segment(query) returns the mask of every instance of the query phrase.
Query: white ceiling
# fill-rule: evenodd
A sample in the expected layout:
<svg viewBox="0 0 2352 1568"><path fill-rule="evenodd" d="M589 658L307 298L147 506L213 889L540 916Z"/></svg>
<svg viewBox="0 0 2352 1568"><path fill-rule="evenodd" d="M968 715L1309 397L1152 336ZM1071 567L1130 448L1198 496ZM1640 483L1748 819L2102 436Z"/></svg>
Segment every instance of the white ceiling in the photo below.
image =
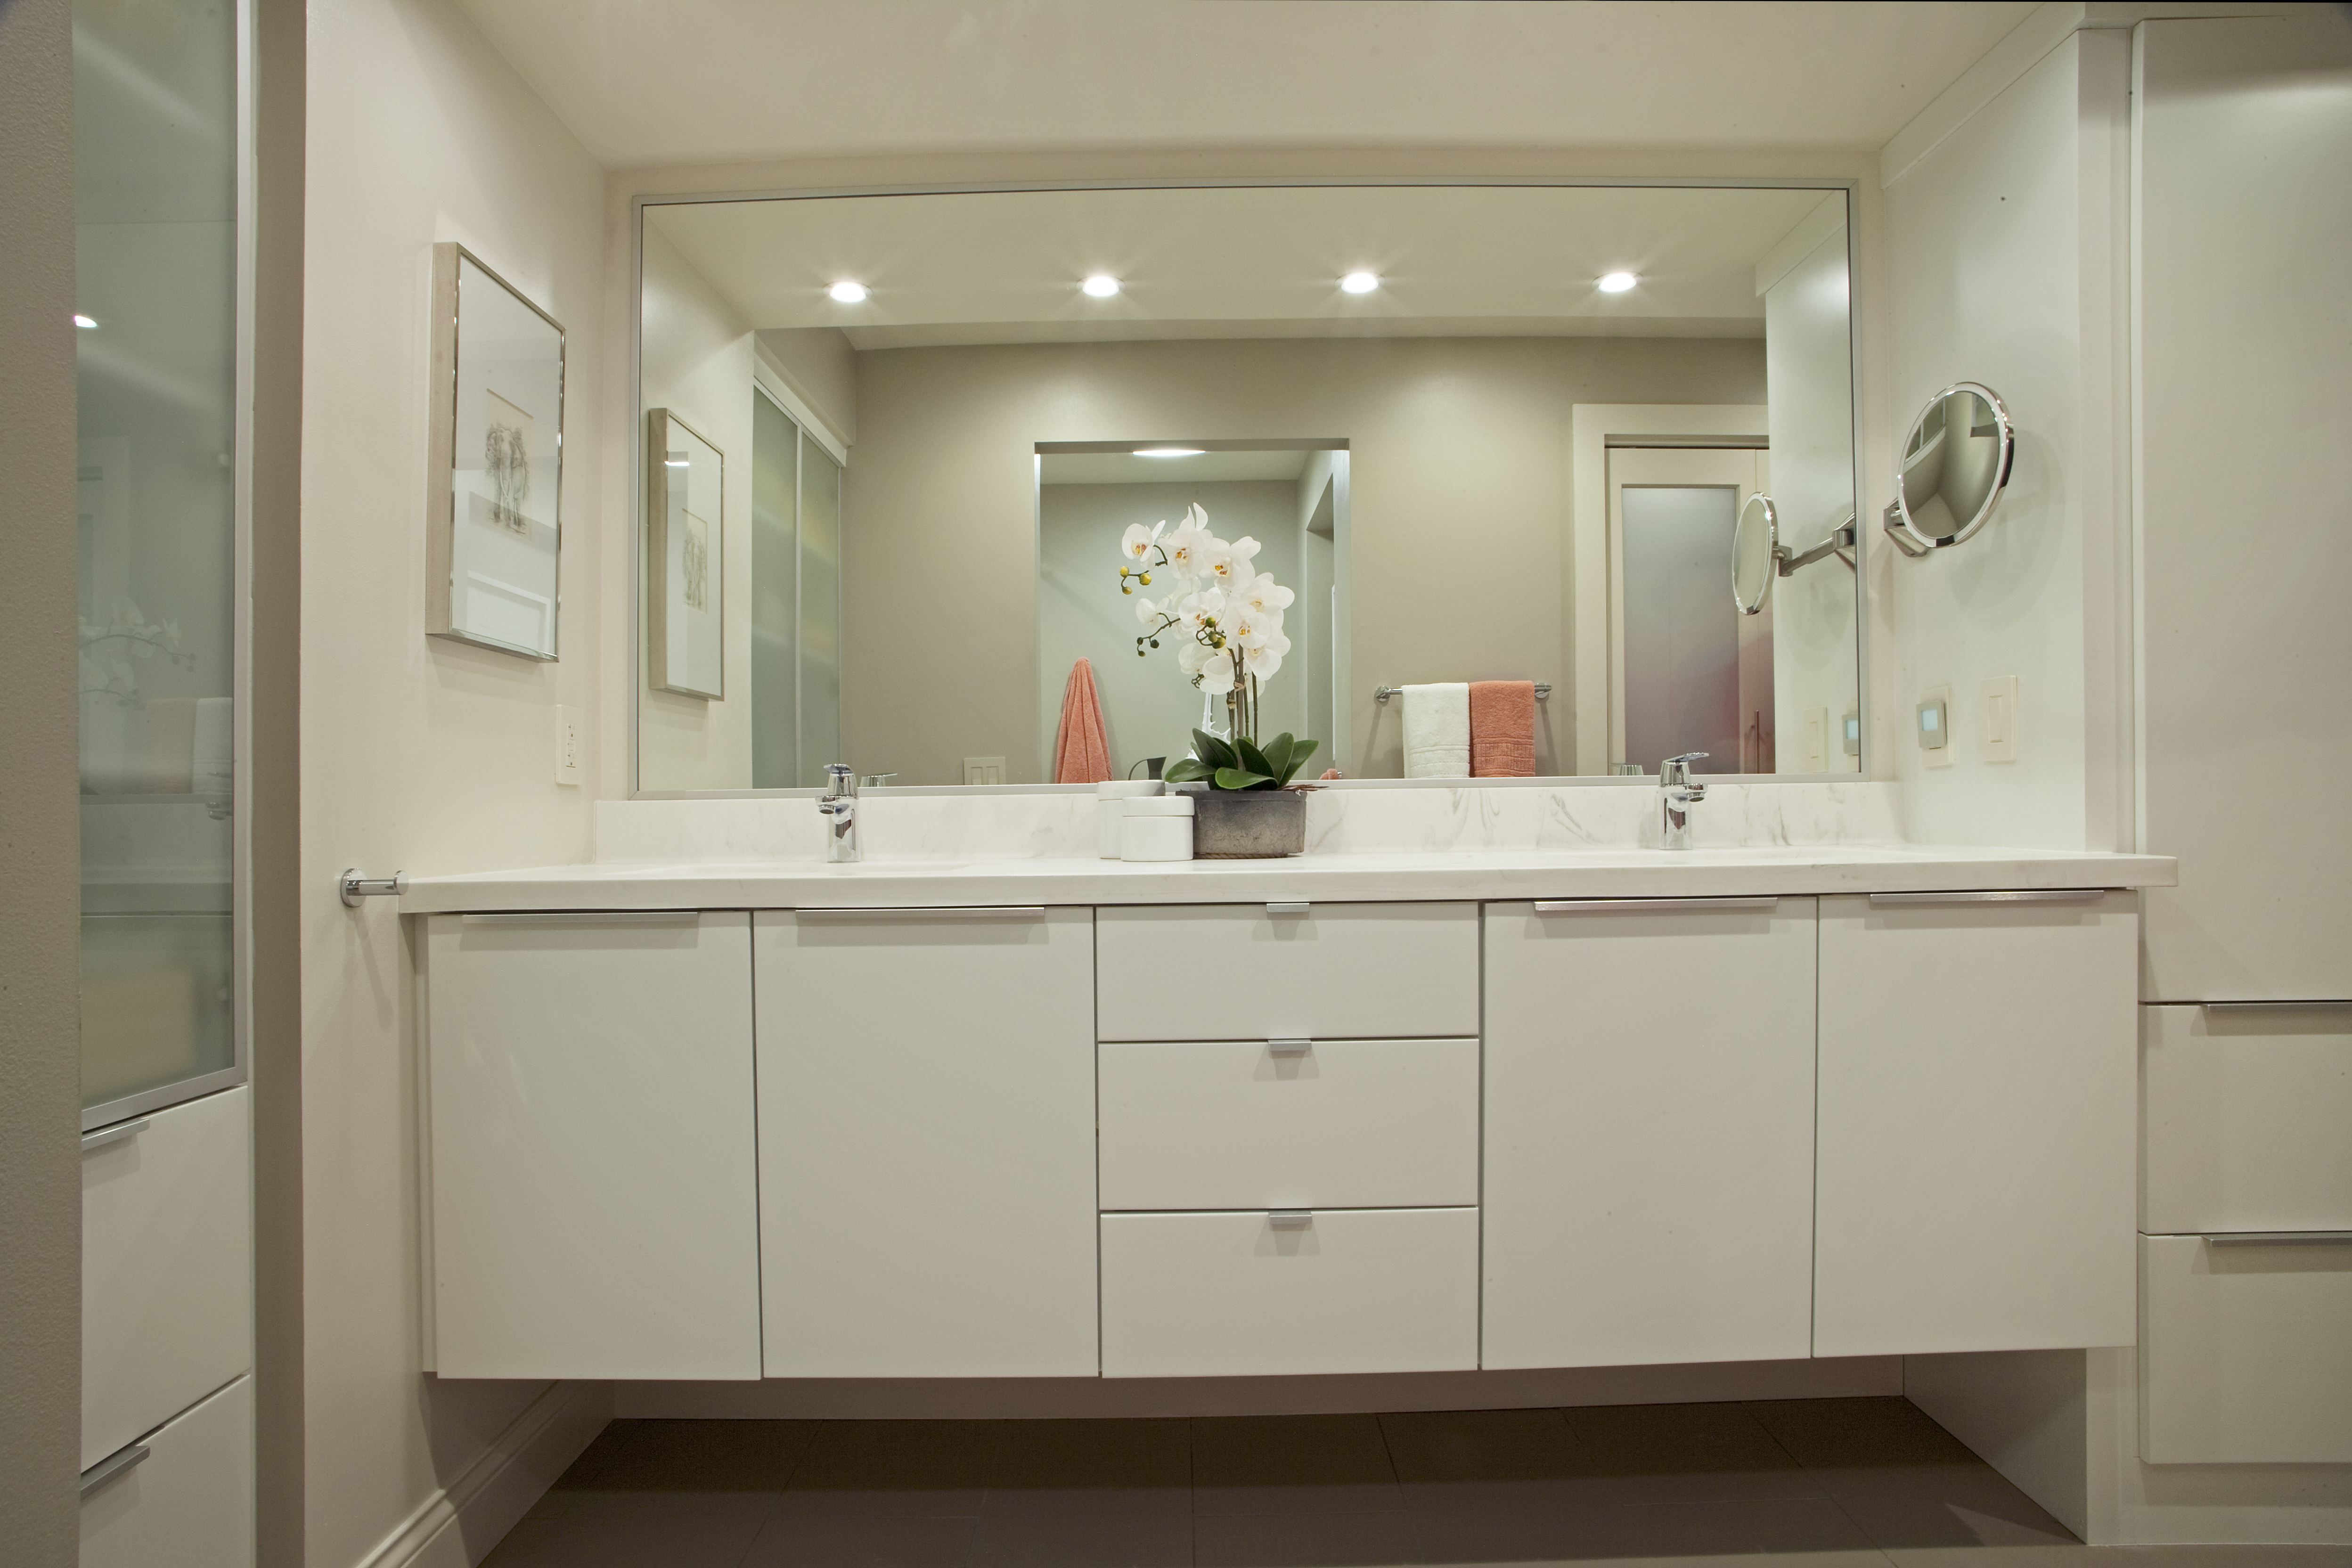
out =
<svg viewBox="0 0 2352 1568"><path fill-rule="evenodd" d="M1311 454L1307 450L1234 451L1205 450L1193 457L1175 458L1150 458L1117 452L1053 453L1042 456L1039 482L1045 485L1176 483L1298 480Z"/></svg>
<svg viewBox="0 0 2352 1568"><path fill-rule="evenodd" d="M755 329L841 328L857 350L927 344L1183 337L1324 336L1354 334L1761 336L1764 312L1756 289L1756 262L1832 195L1815 189L1362 186L1072 191L705 203L648 207L648 218ZM1124 290L1107 301L1085 297L1078 284L1097 270L1120 278ZM856 306L835 303L825 287L844 277L866 283L871 295ZM1364 296L1344 294L1338 279L1360 268L1379 273L1382 287ZM1640 274L1639 287L1612 296L1594 288L1599 276L1622 268Z"/></svg>
<svg viewBox="0 0 2352 1568"><path fill-rule="evenodd" d="M2035 6L2032 0L1798 0L1777 4L1637 0L457 0L497 47L605 167L944 151L1444 146L1875 151Z"/></svg>

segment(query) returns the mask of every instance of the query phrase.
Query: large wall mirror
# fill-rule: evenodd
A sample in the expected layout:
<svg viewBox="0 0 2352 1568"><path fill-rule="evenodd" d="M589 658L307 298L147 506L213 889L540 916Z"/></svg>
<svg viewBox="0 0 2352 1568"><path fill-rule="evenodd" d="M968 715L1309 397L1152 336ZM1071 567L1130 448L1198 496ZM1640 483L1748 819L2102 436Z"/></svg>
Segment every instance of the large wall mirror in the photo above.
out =
<svg viewBox="0 0 2352 1568"><path fill-rule="evenodd" d="M707 694L655 680L647 638L677 574L647 569L640 515L636 786L641 794L813 787L834 761L900 786L1055 783L1057 733L1084 659L1117 773L1183 754L1209 704L1175 654L1137 644L1171 578L1121 581L1131 542L1195 522L1252 581L1275 585L1258 729L1314 736L1348 778L1403 777L1407 704L1386 694L1422 682L1534 682L1537 776L1652 773L1667 754L1708 752L1701 771L1794 775L1861 769L1854 552L1818 547L1852 527L1855 508L1847 194L1843 188L1319 185L1097 189L654 202L642 206L640 490L670 504L646 437L659 413L725 455L712 495L695 492L720 667ZM1734 595L1738 517L1754 497L1769 496L1789 571L1752 612Z"/></svg>

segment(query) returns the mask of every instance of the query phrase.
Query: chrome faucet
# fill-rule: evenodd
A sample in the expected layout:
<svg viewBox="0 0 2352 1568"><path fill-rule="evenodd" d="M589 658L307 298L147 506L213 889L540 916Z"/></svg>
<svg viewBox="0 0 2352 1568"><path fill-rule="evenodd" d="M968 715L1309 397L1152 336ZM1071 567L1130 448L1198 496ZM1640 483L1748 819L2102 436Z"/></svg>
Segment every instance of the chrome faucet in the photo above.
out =
<svg viewBox="0 0 2352 1568"><path fill-rule="evenodd" d="M1660 769L1663 847L1672 850L1690 849L1690 805L1705 798L1706 785L1691 781L1689 763L1706 758L1709 753L1699 752L1681 754L1663 760Z"/></svg>
<svg viewBox="0 0 2352 1568"><path fill-rule="evenodd" d="M853 770L845 763L827 765L828 781L824 794L818 801L818 810L828 819L827 858L830 863L853 863L861 859L856 830L857 783Z"/></svg>

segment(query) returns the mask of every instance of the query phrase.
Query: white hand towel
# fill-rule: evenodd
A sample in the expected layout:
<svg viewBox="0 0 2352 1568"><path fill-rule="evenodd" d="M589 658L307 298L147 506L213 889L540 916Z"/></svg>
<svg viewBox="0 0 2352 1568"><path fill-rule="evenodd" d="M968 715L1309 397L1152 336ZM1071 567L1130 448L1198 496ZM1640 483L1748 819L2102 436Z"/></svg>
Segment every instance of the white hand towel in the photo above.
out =
<svg viewBox="0 0 2352 1568"><path fill-rule="evenodd" d="M1467 778L1470 774L1469 687L1465 682L1408 685L1402 688L1404 774L1410 778Z"/></svg>

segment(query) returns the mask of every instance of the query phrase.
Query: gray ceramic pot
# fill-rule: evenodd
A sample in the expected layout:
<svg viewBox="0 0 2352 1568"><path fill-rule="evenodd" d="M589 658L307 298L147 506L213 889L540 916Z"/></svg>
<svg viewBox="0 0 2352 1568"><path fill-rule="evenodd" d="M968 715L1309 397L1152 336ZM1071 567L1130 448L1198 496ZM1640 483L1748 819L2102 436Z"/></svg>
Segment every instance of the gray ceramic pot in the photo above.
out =
<svg viewBox="0 0 2352 1568"><path fill-rule="evenodd" d="M1194 858L1276 858L1301 854L1305 847L1306 796L1303 792L1286 789L1235 791L1211 789L1194 795Z"/></svg>

